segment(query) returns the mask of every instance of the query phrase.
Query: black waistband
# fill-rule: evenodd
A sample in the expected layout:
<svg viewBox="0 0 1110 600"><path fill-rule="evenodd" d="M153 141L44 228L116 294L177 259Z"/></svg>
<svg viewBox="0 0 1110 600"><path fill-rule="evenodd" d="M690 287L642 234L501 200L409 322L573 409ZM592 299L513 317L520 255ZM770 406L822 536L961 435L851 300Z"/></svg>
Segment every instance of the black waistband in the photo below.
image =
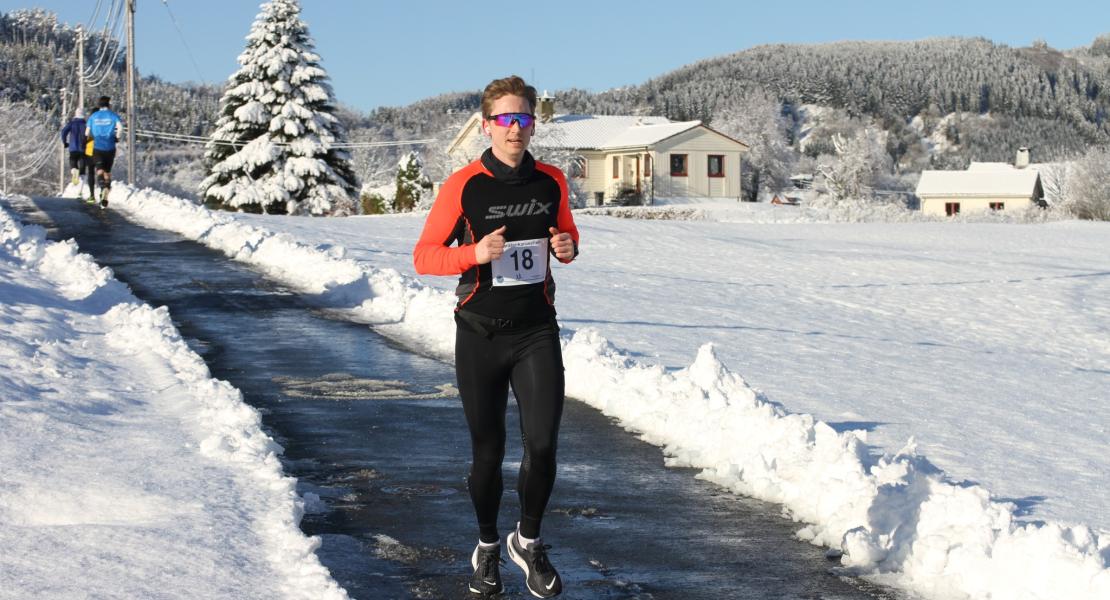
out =
<svg viewBox="0 0 1110 600"><path fill-rule="evenodd" d="M521 331L542 325L555 325L555 316L546 316L536 319L506 319L489 317L477 314L466 310L460 309L455 312L456 322L463 325L476 332L489 337L496 333L509 333Z"/></svg>

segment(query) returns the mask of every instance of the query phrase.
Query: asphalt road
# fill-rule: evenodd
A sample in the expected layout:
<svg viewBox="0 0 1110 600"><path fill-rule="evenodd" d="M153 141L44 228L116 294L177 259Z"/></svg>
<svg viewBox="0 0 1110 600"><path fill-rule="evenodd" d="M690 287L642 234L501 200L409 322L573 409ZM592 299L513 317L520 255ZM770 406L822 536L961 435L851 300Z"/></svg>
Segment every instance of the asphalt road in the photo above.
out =
<svg viewBox="0 0 1110 600"><path fill-rule="evenodd" d="M262 411L267 431L285 447L285 469L300 481L300 492L309 500L303 530L324 540L318 556L354 598L466 598L470 551L478 537L464 480L469 460L468 439L451 366L399 349L365 327L332 319L250 269L194 242L134 225L115 213L65 199L37 198L32 206L16 206L25 221L45 225L54 239L76 238L82 251L91 254L150 305L167 305L178 327L214 373L242 390L248 402ZM553 545L551 560L564 576L565 598L800 599L901 598L906 596L862 581L833 576L823 550L796 540L792 533L801 526L782 517L780 507L733 495L696 478L693 470L665 468L660 450L641 441L583 403L567 401L560 442L559 477L544 525L545 541ZM503 534L513 528L516 513L515 480L521 452L519 438L511 432L505 467L506 494L500 511ZM503 569L507 598L528 597L518 570L510 561ZM515 402L510 403L509 427L517 422Z"/></svg>

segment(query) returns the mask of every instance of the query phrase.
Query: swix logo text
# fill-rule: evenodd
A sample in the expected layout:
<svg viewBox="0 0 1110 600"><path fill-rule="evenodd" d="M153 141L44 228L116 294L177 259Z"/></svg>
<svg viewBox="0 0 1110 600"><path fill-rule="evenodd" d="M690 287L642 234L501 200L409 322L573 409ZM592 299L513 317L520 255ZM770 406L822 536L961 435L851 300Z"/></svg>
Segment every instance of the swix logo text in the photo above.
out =
<svg viewBox="0 0 1110 600"><path fill-rule="evenodd" d="M553 202L542 203L534 199L527 204L505 205L489 206L486 220L508 217L529 216L539 214L548 214Z"/></svg>

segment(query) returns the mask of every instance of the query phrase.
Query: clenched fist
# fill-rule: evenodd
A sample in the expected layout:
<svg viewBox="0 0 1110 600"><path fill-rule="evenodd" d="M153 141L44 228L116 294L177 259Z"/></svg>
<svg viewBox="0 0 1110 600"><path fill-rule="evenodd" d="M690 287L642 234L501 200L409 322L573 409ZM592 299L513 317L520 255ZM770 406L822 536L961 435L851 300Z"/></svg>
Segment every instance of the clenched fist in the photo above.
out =
<svg viewBox="0 0 1110 600"><path fill-rule="evenodd" d="M501 257L504 251L505 240L504 233L508 227L504 225L483 237L476 245L475 254L478 264L486 264Z"/></svg>
<svg viewBox="0 0 1110 600"><path fill-rule="evenodd" d="M560 233L554 226L548 229L552 236L550 242L552 250L556 257L562 260L570 260L574 258L574 243L570 233Z"/></svg>

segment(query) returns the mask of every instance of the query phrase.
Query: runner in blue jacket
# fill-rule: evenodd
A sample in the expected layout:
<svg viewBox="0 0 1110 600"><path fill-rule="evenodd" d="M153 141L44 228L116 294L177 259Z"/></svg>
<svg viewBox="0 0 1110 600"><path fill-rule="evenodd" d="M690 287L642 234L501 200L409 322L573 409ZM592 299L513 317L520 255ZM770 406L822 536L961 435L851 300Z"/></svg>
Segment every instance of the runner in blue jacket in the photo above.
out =
<svg viewBox="0 0 1110 600"><path fill-rule="evenodd" d="M86 167L84 155L86 123L82 109L78 109L71 120L61 129L61 141L69 150L69 162L71 170L71 180L73 185L77 185L80 181L80 175Z"/></svg>
<svg viewBox="0 0 1110 600"><path fill-rule="evenodd" d="M98 99L98 110L90 116L87 123L86 134L94 140L93 157L97 178L101 183L101 207L108 207L108 195L111 184L111 172L116 152L116 144L120 137L122 128L122 119L110 109L110 97L103 96Z"/></svg>

